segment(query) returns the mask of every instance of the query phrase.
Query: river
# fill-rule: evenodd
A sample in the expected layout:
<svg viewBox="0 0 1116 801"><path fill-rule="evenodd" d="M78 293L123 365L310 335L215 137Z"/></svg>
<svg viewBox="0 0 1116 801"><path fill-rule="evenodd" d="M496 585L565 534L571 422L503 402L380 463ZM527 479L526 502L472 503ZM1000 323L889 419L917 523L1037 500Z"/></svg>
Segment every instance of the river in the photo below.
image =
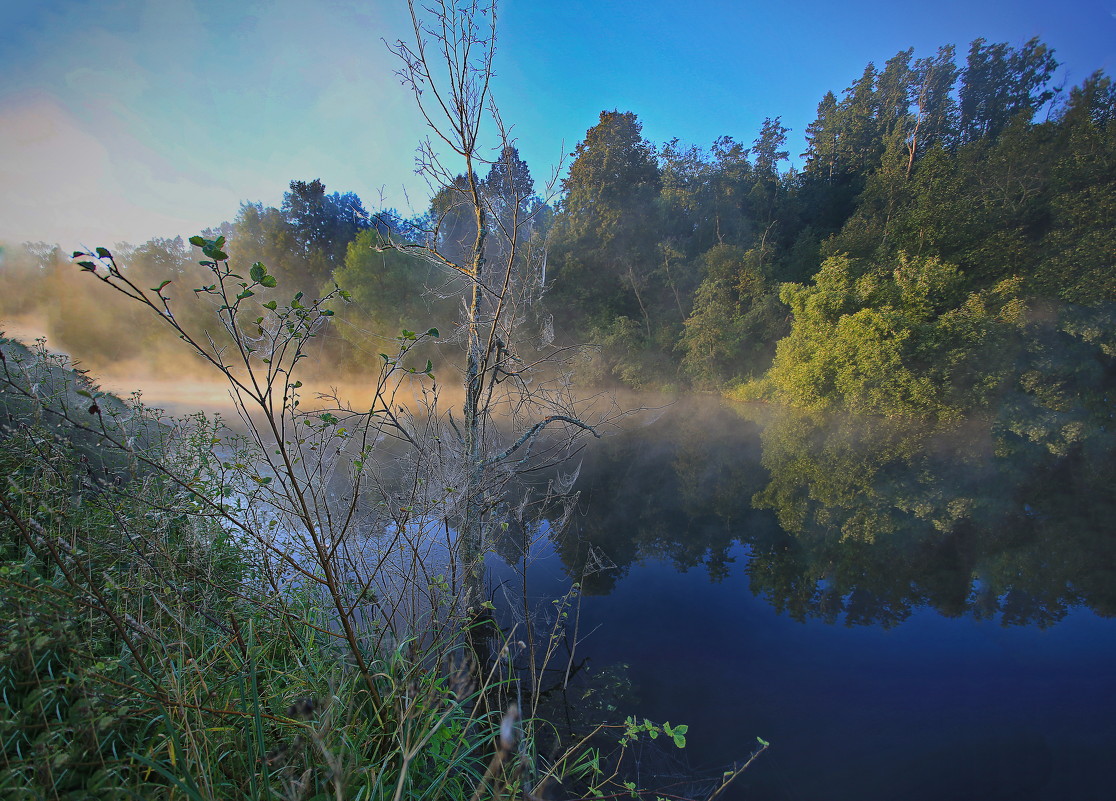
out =
<svg viewBox="0 0 1116 801"><path fill-rule="evenodd" d="M530 569L531 594L540 601L560 595L578 577L584 583L576 657L590 681L565 701L617 719L629 715L690 725L685 752L648 754L642 779L676 793L695 773L719 771L748 757L761 737L772 745L723 797L760 800L1109 799L1116 784L1116 521L1110 492L1070 481L1078 473L1105 487L1094 463L1053 469L1042 458L1024 469L992 448L975 426L941 434L861 421L857 426L737 410L712 400L680 403L652 422L640 422L586 450L578 481L579 514ZM584 576L590 549L611 567ZM495 557L489 563L496 584L513 574Z"/></svg>

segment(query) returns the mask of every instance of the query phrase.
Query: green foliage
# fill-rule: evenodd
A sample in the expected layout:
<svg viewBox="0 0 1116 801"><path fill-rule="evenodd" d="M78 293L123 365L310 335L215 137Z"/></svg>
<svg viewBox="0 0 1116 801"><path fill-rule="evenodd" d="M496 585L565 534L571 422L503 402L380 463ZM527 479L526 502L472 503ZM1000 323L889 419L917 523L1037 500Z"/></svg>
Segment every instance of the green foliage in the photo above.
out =
<svg viewBox="0 0 1116 801"><path fill-rule="evenodd" d="M998 406L994 420L998 451L1003 455L1011 455L1020 465L1042 465L1054 456L1055 461L1083 458L1100 467L1114 445L1110 399L1113 390L1115 350L1111 332L1116 321L1116 308L1108 304L1098 309L1071 307L1037 320L1028 327L1010 387Z"/></svg>
<svg viewBox="0 0 1116 801"><path fill-rule="evenodd" d="M605 111L577 146L554 213L535 196L530 170L510 144L475 182L488 215L489 262L509 256L511 226L517 226L518 256L547 248L545 306L570 344L592 340L606 349L591 375L643 387L675 384L681 375L703 388L727 386L766 370L788 322L775 290L780 282L808 283L826 257L847 256L881 265L897 263L902 253L955 265L967 279L969 292L993 292L1002 281L1020 279L1019 297L1094 307L1116 301L1111 256L1116 246L1112 217L1116 210L1116 96L1111 79L1097 72L1058 101L1051 80L1057 65L1050 50L1036 39L1019 46L975 40L961 65L952 45L920 58L910 48L853 76L844 92L827 92L808 128L804 169L781 172L786 132L777 117L766 117L750 148L724 135L705 149L671 140L657 148L643 137L640 121L632 112ZM467 262L477 234L470 183L462 173L435 194L422 220L383 222L391 214L368 216L355 194L328 194L320 181L292 181L280 209L245 203L235 221L207 234L228 239L219 250L237 261L266 263L279 284L313 295L342 283L358 302L341 313L340 336L323 343L329 364L364 357L370 337L388 337L419 320L449 321L458 309L444 300L459 289L436 279L431 266L376 247L389 227L403 241L433 244L452 261ZM127 305L67 291L59 282L61 255L34 245L23 260L40 262L44 269L19 269L30 281L45 280L52 303L42 305L53 339L95 367L149 355L154 323ZM174 292L201 280L181 240L153 240L115 255L138 285ZM736 259L737 275L711 264L726 247L749 255ZM28 295L17 281L5 303L19 314ZM179 304L179 320L200 321L207 309ZM111 319L126 318L135 336L118 336ZM537 297L530 298L530 313L548 323ZM762 293L751 292L757 274L768 284Z"/></svg>
<svg viewBox="0 0 1116 801"><path fill-rule="evenodd" d="M661 733L672 739L677 748L681 749L685 748L686 742L685 734L688 730L688 725L678 725L672 726L668 721L660 725L645 719L638 721L633 717L629 716L624 723L624 732L620 740L621 744L625 745L645 733L653 740L658 738Z"/></svg>
<svg viewBox="0 0 1116 801"><path fill-rule="evenodd" d="M607 248L617 240L624 240L630 228L622 223L626 212L633 210L635 204L647 204L658 189L660 178L651 144L642 138L642 125L632 112L602 111L597 125L587 131L585 139L576 146L568 177L563 180L563 209L571 235L576 238L589 237Z"/></svg>
<svg viewBox="0 0 1116 801"><path fill-rule="evenodd" d="M960 125L963 136L970 141L984 137L995 138L1014 119L1020 118L1029 121L1038 109L1053 98L1055 91L1047 86L1058 65L1051 50L1034 37L1017 50L1004 43L989 44L982 38L971 43L960 91Z"/></svg>
<svg viewBox="0 0 1116 801"><path fill-rule="evenodd" d="M871 265L858 267L846 258L831 258L825 262L813 285L784 284L781 297L795 315L789 336L780 342L769 377L776 399L802 408L950 420L988 404L1006 378L1011 363L1007 347L1022 321L1023 305L1018 296L1019 281L1006 281L986 292L967 292L964 278L957 269L933 259L902 259L894 269Z"/></svg>
<svg viewBox="0 0 1116 801"><path fill-rule="evenodd" d="M292 181L283 199L282 212L294 245L285 255L298 265L299 272L293 275L288 283L309 292L318 291L343 262L348 244L363 230L369 227L369 217L359 198L352 192L327 194L323 183L318 178L311 181Z"/></svg>
<svg viewBox="0 0 1116 801"><path fill-rule="evenodd" d="M1094 305L1116 297L1103 265L1112 248L1111 227L1103 221L1113 198L1111 110L1114 106L1110 81L1099 73L1071 92L1068 102L1047 122L1031 123L1029 114L1016 114L994 126L997 134L972 138L950 150L937 145L927 151L919 143L891 140L881 163L869 177L857 208L838 236L826 244L827 253L878 259L894 258L899 251L936 255L956 265L981 288L1014 275L1023 278L1023 295Z"/></svg>
<svg viewBox="0 0 1116 801"><path fill-rule="evenodd" d="M399 251L381 248L382 237L374 228L360 233L348 246L343 265L334 271L332 278L349 292L352 303L341 316L348 324L338 328L342 335L363 345L371 335L388 338L406 326L414 327L417 321L434 319L449 320L456 309L450 301L427 302L435 296L430 290L444 283L430 263Z"/></svg>
<svg viewBox="0 0 1116 801"><path fill-rule="evenodd" d="M660 189L660 173L651 144L642 138L642 126L632 112L601 112L599 124L590 129L576 148L568 177L563 182L564 199L549 236L551 270L554 278L548 304L566 327L582 331L609 328L619 316L638 322L642 329L635 351L642 351L669 322L661 316L663 291L669 291L663 276L656 275L655 233L657 217L654 205Z"/></svg>
<svg viewBox="0 0 1116 801"><path fill-rule="evenodd" d="M106 249L76 254L84 271L155 313L226 379L250 435L236 438L207 428L186 437L197 451L179 470L160 465L150 454L142 460L180 493L191 514L244 535L248 547L238 553L251 576L220 594L234 599L228 609L205 610L203 622L177 618L143 630L144 648L129 634L131 617L114 598L91 592L130 659L121 683L148 700L147 740L132 744L125 761L147 786L172 788L192 798L333 796L377 798L515 796L538 723L520 720L514 707L498 704L511 693L493 671L471 667L479 643L456 627L454 588L398 561L387 544L372 566L338 550L357 527L392 526L394 541L412 543L444 503L454 488L428 493L418 438L431 437L394 399L400 385L420 372L433 379L430 359L422 370L403 363L412 350L440 332L402 330L396 357L382 356L373 404L363 413L344 405L303 411L295 375L307 344L333 314L327 302L352 295L339 289L313 301L298 291L285 304L255 296L281 284L260 261L251 266L246 280L229 266L223 235L195 237L211 277L194 294L210 298L235 347L225 348L181 325L163 285L148 290L135 284ZM363 505L360 482L373 480L372 450L388 431L416 448L401 484L374 484L379 503ZM602 763L570 750L544 772L543 783L559 771L599 794L613 779ZM295 721L298 702L279 714L291 697L329 698L320 727ZM352 483L348 512L340 515L326 480L337 468L345 470ZM95 581L62 570L67 585L83 598ZM201 640L183 666L174 654L191 637ZM156 594L169 592L161 582L174 575L165 568L153 584ZM171 635L176 648L146 649L146 640L162 643ZM521 730L525 736L524 758L511 752ZM68 407L60 413L64 422L85 428ZM104 431L106 442L131 452L113 432ZM393 648L415 637L423 640L405 653ZM465 673L441 665L470 662ZM63 564L65 555L49 551L54 564ZM496 754L487 746L499 732ZM35 390L19 387L26 397L35 399Z"/></svg>
<svg viewBox="0 0 1116 801"><path fill-rule="evenodd" d="M0 458L7 481L0 509L0 541L4 562L0 572L0 615L11 626L0 661L0 690L14 714L3 720L0 787L11 793L32 787L51 798L96 788L107 797L144 784L142 773L124 754L149 742L158 723L149 713L151 694L158 681L149 668L138 676L142 663L164 659L168 668L205 646L211 619L229 614L231 596L247 572L227 533L204 518L195 516L175 488L149 476L133 489L141 500L95 494L75 505L70 491L81 470L61 442L35 428L19 428L0 443Z"/></svg>
<svg viewBox="0 0 1116 801"><path fill-rule="evenodd" d="M637 390L650 390L662 385L664 378L673 374L674 366L662 347L664 343L648 340L646 330L637 320L621 315L610 323L591 329L590 336L598 346L587 358L584 363L577 365L577 377L585 384L598 386L618 382Z"/></svg>
<svg viewBox="0 0 1116 801"><path fill-rule="evenodd" d="M769 364L774 352L774 344L785 332L785 309L779 305L776 293L759 268L760 254L756 251L745 252L737 246L718 245L703 255L705 278L696 293L692 313L685 323L685 330L678 347L682 352L682 368L699 384L722 385L731 379L762 372Z"/></svg>
<svg viewBox="0 0 1116 801"><path fill-rule="evenodd" d="M778 173L786 133L776 118L766 120L749 153L727 136L716 140L710 153L672 141L661 148L657 172L634 115L606 111L578 146L551 236L553 308L582 333L605 334L604 347L619 346L609 376L629 376L643 387L656 381L649 352L662 348L682 353L685 372L700 386L723 386L767 368L775 340L787 333L773 291L756 295L742 289L756 272L769 281L806 281L819 267L818 251L893 264L903 252L954 263L970 281L969 292L994 292L1003 280L1022 278L1018 294L1095 300L1107 282L1104 258L1112 249L1103 220L1111 181L1106 179L1108 156L1086 160L1069 153L1078 148L1097 155L1105 149L1110 90L1099 77L1072 95L1071 104L1094 109L1034 125L1035 111L1053 97L1049 83L1056 65L1048 49L1035 39L1020 48L975 41L964 69L957 68L953 46L941 47L934 56L915 58L913 48L899 52L879 70L871 63L840 97L828 92L808 130L805 171ZM753 254L736 275L708 267L723 246ZM890 321L861 319L865 340ZM622 317L642 327L618 339L615 328ZM884 354L876 368L883 370L899 356ZM909 397L900 406L926 402Z"/></svg>

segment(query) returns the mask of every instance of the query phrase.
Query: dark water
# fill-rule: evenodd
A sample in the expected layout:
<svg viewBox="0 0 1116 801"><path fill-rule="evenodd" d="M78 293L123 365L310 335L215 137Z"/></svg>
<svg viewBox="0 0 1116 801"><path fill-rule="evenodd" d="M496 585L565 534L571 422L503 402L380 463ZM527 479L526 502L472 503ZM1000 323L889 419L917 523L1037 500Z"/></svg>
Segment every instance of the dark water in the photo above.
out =
<svg viewBox="0 0 1116 801"><path fill-rule="evenodd" d="M584 592L577 657L601 688L582 703L690 727L685 755L691 769L715 772L755 751L757 735L773 744L723 798L765 799L1116 799L1116 528L1112 499L1113 459L1106 443L1057 454L978 423L936 434L893 424L822 420L690 403L607 440L588 453L580 474L581 508L563 539L530 570L538 598L558 596L572 579L582 578ZM604 557L609 569L586 574L590 552Z"/></svg>

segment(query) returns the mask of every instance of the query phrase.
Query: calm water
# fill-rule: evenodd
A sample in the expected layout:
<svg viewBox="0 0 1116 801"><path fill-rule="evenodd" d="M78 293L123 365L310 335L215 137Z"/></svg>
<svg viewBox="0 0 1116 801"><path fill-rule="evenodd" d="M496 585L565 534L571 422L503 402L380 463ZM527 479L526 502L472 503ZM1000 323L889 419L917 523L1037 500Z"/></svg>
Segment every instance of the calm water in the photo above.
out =
<svg viewBox="0 0 1116 801"><path fill-rule="evenodd" d="M580 475L581 511L567 535L531 568L533 593L553 598L586 570L587 552L605 557L610 568L585 575L580 632L593 632L576 652L599 689L579 703L691 726L685 756L693 769L719 770L749 756L759 735L773 744L727 797L754 799L1116 799L1116 527L1104 452L1057 465L1035 452L994 446L978 425L947 436L798 418L752 420L714 403L689 403L589 449Z"/></svg>

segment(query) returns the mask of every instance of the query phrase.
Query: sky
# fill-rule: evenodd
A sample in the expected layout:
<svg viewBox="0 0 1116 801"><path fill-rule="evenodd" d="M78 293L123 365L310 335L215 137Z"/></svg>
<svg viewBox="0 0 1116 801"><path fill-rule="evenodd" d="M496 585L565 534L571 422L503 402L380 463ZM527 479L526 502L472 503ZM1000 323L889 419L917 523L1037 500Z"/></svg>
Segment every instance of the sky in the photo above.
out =
<svg viewBox="0 0 1116 801"><path fill-rule="evenodd" d="M191 234L235 217L242 201L279 205L290 180L322 179L329 191L356 192L369 210L392 207L409 214L423 211L431 192L415 171L415 148L425 133L413 100L395 74L398 64L385 45L411 33L405 0L0 0L0 242L42 241L71 249ZM790 131L789 151L796 156L805 148L803 134L826 90L841 94L871 61L880 66L898 51L914 46L916 57L931 55L943 44L956 44L960 62L974 38L1019 45L1036 35L1056 51L1059 82L1075 86L1099 68L1116 74L1116 0L943 0L928 5L878 0L775 2L686 0L504 0L499 9L494 96L540 188L605 109L636 112L645 136L658 145L674 138L703 147L724 134L750 144L765 118L779 116Z"/></svg>

